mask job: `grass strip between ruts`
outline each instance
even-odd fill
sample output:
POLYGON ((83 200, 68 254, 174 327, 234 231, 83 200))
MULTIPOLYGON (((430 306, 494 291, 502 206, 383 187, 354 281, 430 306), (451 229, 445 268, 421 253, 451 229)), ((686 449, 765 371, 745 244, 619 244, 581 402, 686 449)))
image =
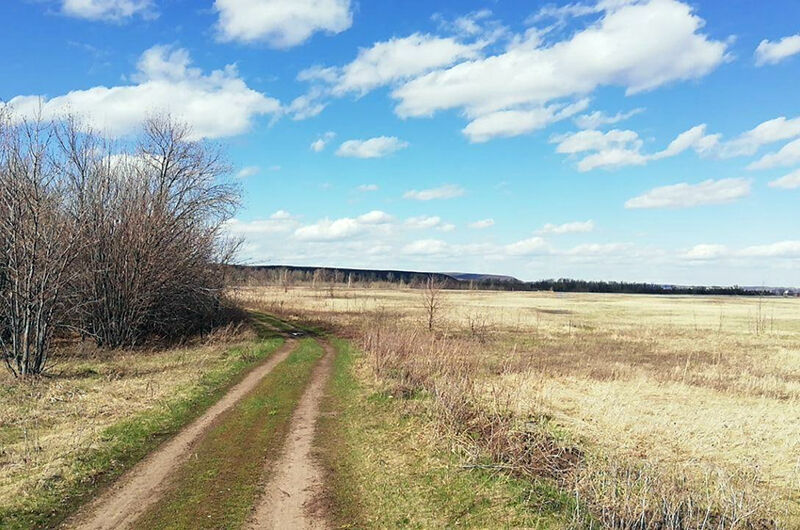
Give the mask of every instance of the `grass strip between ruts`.
POLYGON ((239 528, 245 522, 257 499, 263 483, 265 465, 275 461, 289 430, 292 415, 310 379, 314 367, 323 354, 321 346, 314 339, 303 339, 290 355, 261 380, 258 386, 219 418, 218 422, 198 444, 189 459, 179 471, 163 498, 148 510, 136 523, 136 527, 154 529, 221 528, 239 528))

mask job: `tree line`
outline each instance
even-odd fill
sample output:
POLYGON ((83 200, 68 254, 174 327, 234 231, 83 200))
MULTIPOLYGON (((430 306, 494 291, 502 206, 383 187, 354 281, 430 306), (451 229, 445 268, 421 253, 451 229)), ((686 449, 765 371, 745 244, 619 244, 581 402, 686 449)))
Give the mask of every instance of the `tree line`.
POLYGON ((225 238, 221 227, 233 215, 239 199, 239 190, 225 179, 230 169, 219 149, 193 139, 189 128, 167 116, 149 118, 135 137, 114 143, 80 124, 74 117, 56 121, 15 119, 11 114, 0 112, 0 354, 9 370, 17 377, 42 373, 47 367, 54 335, 72 333, 106 348, 132 347, 153 336, 176 338, 205 328, 220 314, 224 286, 221 265, 230 259, 235 246, 225 238))
POLYGON ((431 277, 443 289, 466 290, 473 289, 507 291, 542 291, 565 292, 638 294, 770 296, 777 293, 768 289, 755 289, 736 286, 682 286, 647 283, 580 280, 564 278, 524 282, 515 278, 477 275, 451 275, 442 273, 319 267, 263 265, 251 266, 237 265, 230 267, 228 277, 232 285, 272 285, 289 286, 299 284, 324 285, 331 284, 365 285, 380 284, 392 284, 425 289, 431 277), (466 280, 455 276, 468 276, 466 280))

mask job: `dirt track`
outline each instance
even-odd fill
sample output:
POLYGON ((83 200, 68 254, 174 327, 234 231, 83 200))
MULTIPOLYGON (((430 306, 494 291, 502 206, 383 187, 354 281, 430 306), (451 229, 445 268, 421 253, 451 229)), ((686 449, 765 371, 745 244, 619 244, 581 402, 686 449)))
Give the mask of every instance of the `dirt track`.
POLYGON ((322 505, 317 502, 322 486, 322 472, 311 455, 316 423, 319 416, 320 403, 332 366, 334 355, 333 348, 326 342, 320 342, 325 350, 325 356, 315 369, 311 380, 295 410, 286 444, 279 459, 272 468, 271 478, 266 487, 262 498, 257 504, 247 527, 254 529, 319 529, 328 527, 323 513, 314 508, 322 505))
MULTIPOLYGON (((193 445, 212 427, 219 416, 231 407, 245 395, 256 387, 260 380, 278 364, 287 358, 296 345, 296 341, 290 339, 266 361, 254 369, 200 417, 170 440, 148 456, 124 475, 110 488, 73 517, 66 522, 65 527, 90 530, 131 528, 137 518, 163 494, 169 478, 191 455, 193 445)), ((327 354, 325 362, 331 357, 327 354)))

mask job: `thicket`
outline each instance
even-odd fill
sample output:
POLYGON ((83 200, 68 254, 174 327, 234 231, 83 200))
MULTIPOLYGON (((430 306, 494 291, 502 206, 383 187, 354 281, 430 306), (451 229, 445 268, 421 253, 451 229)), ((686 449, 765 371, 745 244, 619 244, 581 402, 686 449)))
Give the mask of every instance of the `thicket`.
POLYGON ((0 356, 16 377, 42 373, 46 368, 54 335, 70 333, 109 348, 131 347, 151 337, 177 338, 212 325, 222 309, 224 263, 228 262, 236 246, 224 237, 223 223, 232 216, 239 199, 238 189, 225 179, 230 170, 219 149, 192 138, 190 128, 164 115, 147 120, 136 137, 115 144, 70 118, 58 121, 18 120, 8 114, 0 115, 0 356))

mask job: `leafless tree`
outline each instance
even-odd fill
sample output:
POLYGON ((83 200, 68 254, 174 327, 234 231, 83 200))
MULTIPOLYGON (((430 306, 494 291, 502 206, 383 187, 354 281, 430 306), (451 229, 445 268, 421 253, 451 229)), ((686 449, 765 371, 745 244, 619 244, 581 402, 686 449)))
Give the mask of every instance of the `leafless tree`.
POLYGON ((225 239, 221 230, 237 204, 238 195, 235 187, 219 181, 229 170, 219 152, 200 142, 190 141, 190 129, 166 116, 148 120, 136 149, 131 152, 105 158, 84 182, 81 195, 86 203, 94 242, 79 258, 87 274, 78 288, 82 300, 91 301, 83 306, 80 326, 101 345, 110 348, 132 345, 150 334, 166 336, 183 334, 205 323, 218 308, 223 287, 221 264, 228 261, 235 249, 235 244, 225 239))
POLYGON ((50 343, 56 326, 66 321, 71 305, 68 300, 68 287, 75 272, 72 266, 82 246, 86 244, 83 216, 77 204, 69 200, 70 184, 60 169, 63 164, 63 152, 57 148, 51 124, 36 120, 12 124, 7 116, 0 116, 0 348, 7 367, 16 376, 37 375, 46 369, 50 343))
POLYGON ((443 283, 431 275, 426 279, 422 293, 423 306, 425 312, 427 327, 429 331, 433 331, 440 317, 440 313, 444 302, 442 293, 443 283))

